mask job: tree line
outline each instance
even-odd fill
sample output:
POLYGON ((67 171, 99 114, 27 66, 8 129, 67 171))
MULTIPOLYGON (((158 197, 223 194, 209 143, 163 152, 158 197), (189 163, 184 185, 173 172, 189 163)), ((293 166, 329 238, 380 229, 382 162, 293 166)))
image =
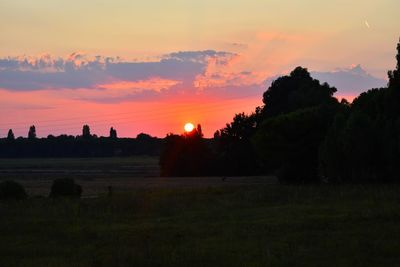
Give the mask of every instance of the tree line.
POLYGON ((160 157, 161 173, 166 176, 207 175, 248 175, 275 174, 282 182, 308 183, 329 182, 333 183, 346 182, 398 182, 400 171, 400 42, 397 46, 397 64, 396 69, 388 72, 389 81, 387 87, 371 89, 355 98, 352 103, 334 98, 334 93, 338 90, 326 83, 321 83, 312 77, 306 68, 298 67, 289 74, 275 80, 263 95, 263 106, 257 108, 250 114, 239 113, 234 116, 233 121, 215 133, 212 142, 208 142, 202 137, 201 126, 188 134, 167 136, 165 146, 160 157))
POLYGON ((49 135, 45 138, 38 138, 36 132, 36 127, 33 125, 29 127, 27 138, 20 137, 16 138, 11 128, 5 138, 0 139, 0 157, 4 158, 9 157, 76 157, 104 157, 123 156, 146 155, 159 156, 163 140, 143 133, 139 134, 136 138, 118 138, 116 129, 110 127, 110 135, 107 137, 100 137, 91 133, 89 125, 82 126, 82 135, 75 136, 63 134, 59 136, 49 135))

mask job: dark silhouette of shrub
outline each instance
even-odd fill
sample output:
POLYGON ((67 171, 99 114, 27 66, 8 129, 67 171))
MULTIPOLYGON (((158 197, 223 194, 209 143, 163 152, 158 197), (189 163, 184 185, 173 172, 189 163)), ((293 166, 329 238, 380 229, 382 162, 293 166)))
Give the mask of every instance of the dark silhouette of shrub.
POLYGON ((17 199, 23 199, 27 198, 27 195, 25 190, 23 186, 20 184, 14 181, 5 181, 0 183, 0 200, 17 199))
POLYGON ((68 197, 66 196, 73 197, 80 197, 82 193, 82 188, 80 185, 76 184, 74 180, 69 178, 64 178, 62 179, 58 179, 54 180, 51 190, 50 197, 68 197))

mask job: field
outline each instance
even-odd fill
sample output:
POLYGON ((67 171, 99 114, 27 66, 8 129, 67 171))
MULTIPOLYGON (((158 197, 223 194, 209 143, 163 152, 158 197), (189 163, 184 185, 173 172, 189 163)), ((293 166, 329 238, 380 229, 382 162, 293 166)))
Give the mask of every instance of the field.
MULTIPOLYGON (((349 185, 345 186, 288 186, 275 184, 271 177, 235 178, 229 177, 223 180, 219 177, 195 178, 168 178, 130 176, 125 173, 121 176, 115 173, 106 174, 102 172, 78 178, 84 184, 83 189, 92 193, 81 199, 47 199, 45 191, 46 184, 30 189, 34 196, 25 201, 13 202, 0 202, 0 266, 212 266, 400 266, 400 186, 349 185), (103 179, 104 185, 112 180, 115 175, 120 189, 109 198, 104 191, 87 188, 98 179, 103 179), (146 183, 147 178, 154 182, 146 183), (124 180, 128 186, 123 188, 124 180)), ((37 168, 33 160, 18 163, 12 160, 0 163, 2 170, 10 169, 10 163, 15 162, 15 167, 31 165, 25 170, 56 169, 62 161, 37 168)), ((34 174, 30 179, 28 170, 20 180, 29 185, 42 181, 34 174)), ((54 174, 48 171, 44 180, 48 182, 54 174)), ((70 164, 68 169, 82 170, 80 162, 75 169, 70 164)), ((0 179, 8 175, 4 171, 0 179)))

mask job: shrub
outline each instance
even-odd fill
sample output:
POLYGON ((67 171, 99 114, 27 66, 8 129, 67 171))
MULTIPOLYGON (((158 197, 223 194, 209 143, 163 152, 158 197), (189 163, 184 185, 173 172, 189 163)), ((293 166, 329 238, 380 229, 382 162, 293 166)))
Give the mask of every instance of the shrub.
POLYGON ((63 197, 67 196, 76 197, 80 197, 82 193, 82 188, 80 185, 76 184, 74 180, 72 179, 67 178, 63 179, 55 179, 51 188, 50 197, 63 197))
POLYGON ((20 184, 14 181, 5 181, 0 183, 0 200, 15 199, 23 199, 27 198, 27 195, 25 190, 24 187, 20 184))

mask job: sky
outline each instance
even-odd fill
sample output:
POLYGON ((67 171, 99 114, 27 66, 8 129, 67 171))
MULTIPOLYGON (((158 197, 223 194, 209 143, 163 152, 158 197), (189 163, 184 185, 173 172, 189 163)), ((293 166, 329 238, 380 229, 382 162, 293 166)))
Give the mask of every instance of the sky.
POLYGON ((11 127, 17 136, 26 136, 30 125, 35 124, 39 136, 66 134, 79 135, 83 124, 89 124, 94 134, 107 136, 111 127, 116 128, 119 136, 133 137, 142 132, 161 137, 171 132, 182 133, 185 122, 200 123, 206 136, 210 136, 231 121, 235 113, 252 111, 261 104, 262 94, 275 78, 287 74, 297 66, 307 67, 313 76, 338 88, 337 97, 351 100, 360 93, 372 88, 386 86, 386 72, 395 67, 395 48, 400 36, 400 21, 398 17, 399 0, 355 0, 351 1, 291 0, 168 0, 133 1, 129 0, 89 0, 83 1, 67 0, 0 0, 0 137, 4 137, 11 127))

